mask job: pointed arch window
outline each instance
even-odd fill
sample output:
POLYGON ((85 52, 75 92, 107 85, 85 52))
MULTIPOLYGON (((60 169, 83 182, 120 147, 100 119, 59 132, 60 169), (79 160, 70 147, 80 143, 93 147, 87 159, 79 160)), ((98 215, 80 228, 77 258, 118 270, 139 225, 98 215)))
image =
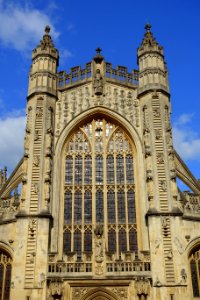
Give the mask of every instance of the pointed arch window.
POLYGON ((73 252, 77 252, 77 257, 81 257, 83 251, 92 253, 92 247, 93 229, 96 225, 105 224, 106 229, 104 233, 105 241, 106 246, 111 253, 116 253, 117 258, 123 252, 130 251, 135 251, 137 245, 136 218, 135 199, 133 146, 126 132, 119 126, 103 118, 99 117, 77 128, 66 143, 64 151, 65 158, 64 195, 64 215, 63 238, 63 249, 64 253, 73 252), (133 232, 129 228, 134 228, 133 232))
POLYGON ((193 296, 196 297, 200 297, 200 246, 194 250, 191 254, 189 258, 190 267, 191 277, 192 286, 193 292, 193 296))
POLYGON ((5 252, 0 250, 0 300, 9 300, 10 298, 10 293, 11 279, 12 265, 12 261, 9 255, 5 252))

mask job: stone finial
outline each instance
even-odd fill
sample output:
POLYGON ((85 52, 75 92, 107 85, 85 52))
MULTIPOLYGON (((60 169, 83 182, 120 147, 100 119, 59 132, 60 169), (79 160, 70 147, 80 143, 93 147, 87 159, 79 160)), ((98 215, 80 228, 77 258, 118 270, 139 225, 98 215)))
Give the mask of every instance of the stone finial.
POLYGON ((97 63, 101 64, 101 63, 104 59, 104 58, 101 54, 102 49, 99 47, 97 47, 96 50, 96 54, 94 58, 94 61, 97 63))
POLYGON ((45 33, 48 35, 50 33, 51 27, 48 25, 46 25, 45 28, 45 33))
POLYGON ((146 32, 150 32, 152 26, 150 25, 152 24, 147 23, 145 26, 146 32))
POLYGON ((97 55, 101 54, 102 49, 99 47, 96 48, 96 53, 97 55))

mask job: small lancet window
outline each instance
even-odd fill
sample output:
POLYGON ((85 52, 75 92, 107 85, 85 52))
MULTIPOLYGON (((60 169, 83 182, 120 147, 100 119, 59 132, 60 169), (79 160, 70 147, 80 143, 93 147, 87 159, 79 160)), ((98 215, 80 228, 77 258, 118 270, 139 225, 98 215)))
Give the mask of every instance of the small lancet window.
POLYGON ((193 292, 193 296, 196 297, 200 297, 200 247, 198 248, 196 248, 196 250, 192 252, 192 253, 189 258, 190 267, 191 277, 192 286, 193 292))

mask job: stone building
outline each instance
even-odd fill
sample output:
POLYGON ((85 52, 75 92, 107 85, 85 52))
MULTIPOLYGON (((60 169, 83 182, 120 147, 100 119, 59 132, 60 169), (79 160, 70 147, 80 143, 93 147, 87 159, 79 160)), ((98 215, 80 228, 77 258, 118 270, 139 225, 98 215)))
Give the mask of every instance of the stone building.
POLYGON ((170 117, 171 107, 167 71, 162 48, 153 36, 150 25, 145 26, 146 31, 142 42, 138 49, 138 69, 129 73, 126 67, 119 66, 115 68, 104 59, 99 48, 91 62, 87 63, 83 70, 80 66, 71 68, 70 72, 58 71, 59 54, 52 41, 49 27, 45 27, 45 33, 39 45, 33 50, 27 100, 27 118, 23 157, 7 180, 6 169, 0 172, 0 299, 41 300, 48 299, 79 300, 179 300, 200 299, 200 184, 194 177, 173 147, 170 117), (177 186, 177 177, 190 187, 190 192, 181 192, 177 186))

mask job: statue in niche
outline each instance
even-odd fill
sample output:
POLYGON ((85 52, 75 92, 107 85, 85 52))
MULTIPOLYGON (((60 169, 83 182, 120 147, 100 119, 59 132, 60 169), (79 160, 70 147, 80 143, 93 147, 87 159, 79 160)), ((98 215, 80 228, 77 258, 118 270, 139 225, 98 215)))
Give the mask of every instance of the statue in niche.
POLYGON ((182 269, 180 274, 181 276, 181 284, 185 284, 187 281, 187 275, 185 269, 182 269))
POLYGON ((97 225, 94 231, 96 237, 95 244, 95 259, 97 263, 101 263, 103 260, 103 226, 101 225, 97 225))
POLYGON ((94 77, 94 82, 93 87, 94 85, 94 91, 95 95, 102 95, 103 93, 103 77, 101 76, 100 69, 98 69, 97 68, 96 73, 94 77))

